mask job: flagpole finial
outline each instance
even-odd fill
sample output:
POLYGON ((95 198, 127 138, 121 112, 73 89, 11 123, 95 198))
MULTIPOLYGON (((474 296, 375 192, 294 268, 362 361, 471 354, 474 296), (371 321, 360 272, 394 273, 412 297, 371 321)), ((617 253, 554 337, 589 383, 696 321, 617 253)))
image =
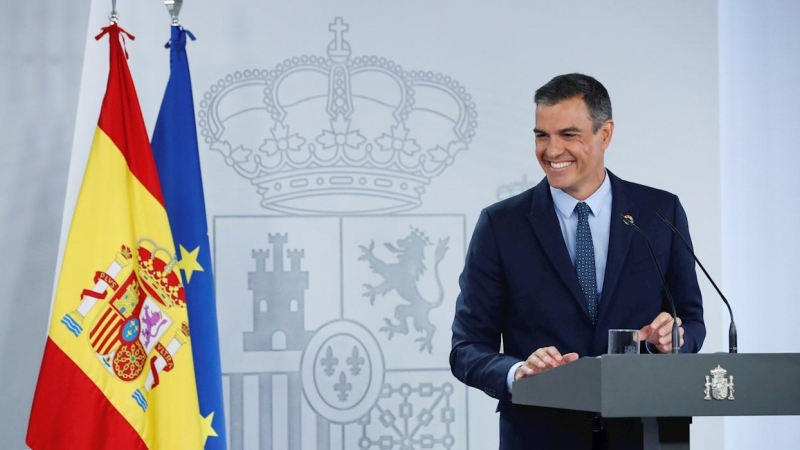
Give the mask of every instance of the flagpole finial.
POLYGON ((175 26, 179 25, 179 16, 180 10, 182 6, 183 0, 165 0, 164 2, 170 16, 172 20, 172 25, 175 26))
POLYGON ((111 12, 109 15, 109 20, 111 24, 117 24, 119 19, 119 16, 116 10, 116 0, 112 0, 112 7, 111 12))

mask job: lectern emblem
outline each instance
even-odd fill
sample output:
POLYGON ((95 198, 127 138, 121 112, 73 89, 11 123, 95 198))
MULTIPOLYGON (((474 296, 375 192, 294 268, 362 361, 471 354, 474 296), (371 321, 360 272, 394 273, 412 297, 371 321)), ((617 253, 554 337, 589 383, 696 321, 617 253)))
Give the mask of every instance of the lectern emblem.
POLYGON ((730 376, 726 379, 727 370, 718 365, 716 368, 710 371, 711 376, 707 375, 705 377, 705 395, 704 400, 711 400, 712 397, 717 400, 735 400, 734 395, 734 377, 730 376))

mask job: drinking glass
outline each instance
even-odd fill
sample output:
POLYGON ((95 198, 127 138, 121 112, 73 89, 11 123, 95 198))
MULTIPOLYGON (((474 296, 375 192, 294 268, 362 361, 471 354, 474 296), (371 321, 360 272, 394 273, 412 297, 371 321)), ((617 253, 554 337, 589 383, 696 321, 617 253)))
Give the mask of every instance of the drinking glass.
POLYGON ((631 329, 610 329, 608 335, 608 354, 638 354, 640 349, 639 342, 639 330, 631 329))

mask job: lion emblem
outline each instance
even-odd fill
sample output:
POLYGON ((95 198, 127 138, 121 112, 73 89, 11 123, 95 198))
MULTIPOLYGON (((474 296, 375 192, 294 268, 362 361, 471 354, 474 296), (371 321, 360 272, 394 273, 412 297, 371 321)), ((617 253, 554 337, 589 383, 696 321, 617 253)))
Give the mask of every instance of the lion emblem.
POLYGON ((429 311, 443 304, 444 290, 440 278, 438 268, 448 248, 449 237, 438 240, 435 251, 434 274, 438 290, 438 296, 435 301, 427 301, 419 291, 417 282, 426 269, 424 262, 425 256, 425 247, 432 243, 420 230, 414 228, 406 238, 396 241, 396 246, 389 243, 384 244, 386 248, 397 256, 398 261, 394 263, 386 263, 374 255, 374 240, 368 247, 359 246, 363 253, 358 259, 368 261, 371 269, 383 278, 383 282, 376 286, 364 284, 366 291, 362 296, 370 298, 370 303, 374 304, 377 295, 383 296, 394 290, 406 303, 398 305, 394 312, 395 322, 388 318, 384 319, 385 325, 379 331, 387 333, 390 340, 395 333, 409 334, 408 319, 412 318, 414 328, 423 335, 414 341, 421 342, 420 351, 432 352, 432 338, 437 328, 429 320, 429 311))

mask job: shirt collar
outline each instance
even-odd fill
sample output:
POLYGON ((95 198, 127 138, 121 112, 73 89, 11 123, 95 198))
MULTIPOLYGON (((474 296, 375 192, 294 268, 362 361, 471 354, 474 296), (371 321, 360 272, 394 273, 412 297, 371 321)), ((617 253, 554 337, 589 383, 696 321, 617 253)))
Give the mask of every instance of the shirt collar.
MULTIPOLYGON (((605 170, 604 181, 596 191, 584 201, 590 208, 594 216, 599 215, 603 208, 610 204, 609 199, 611 192, 610 178, 605 170)), ((575 207, 579 201, 560 189, 554 188, 550 185, 550 191, 555 205, 559 212, 565 217, 570 217, 575 211, 575 207)))

